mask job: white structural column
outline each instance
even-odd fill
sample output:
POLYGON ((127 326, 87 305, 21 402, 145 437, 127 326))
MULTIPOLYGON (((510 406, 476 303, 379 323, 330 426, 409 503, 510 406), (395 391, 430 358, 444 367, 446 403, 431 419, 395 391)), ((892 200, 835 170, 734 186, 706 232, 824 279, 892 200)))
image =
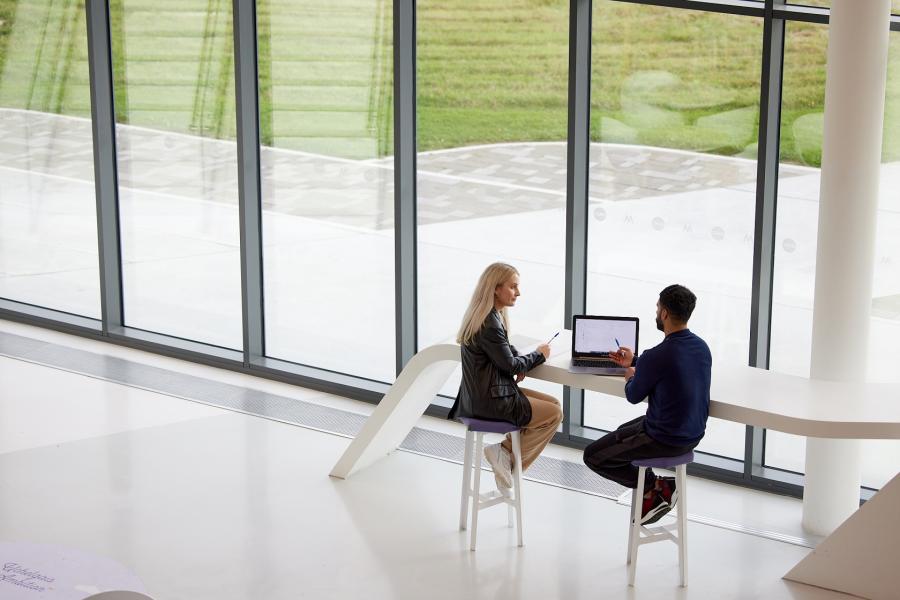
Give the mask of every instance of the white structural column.
MULTIPOLYGON (((811 378, 851 382, 864 381, 867 362, 879 174, 882 141, 890 10, 890 0, 832 0, 827 55, 824 126, 811 361, 811 378)), ((858 508, 860 477, 859 441, 807 438, 803 525, 807 531, 827 536, 858 508)))

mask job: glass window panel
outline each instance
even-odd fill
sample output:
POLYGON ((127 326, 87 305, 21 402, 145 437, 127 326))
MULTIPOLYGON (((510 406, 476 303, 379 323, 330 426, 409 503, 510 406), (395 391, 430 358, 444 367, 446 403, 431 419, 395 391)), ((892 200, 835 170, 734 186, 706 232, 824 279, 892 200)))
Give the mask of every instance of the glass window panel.
POLYGON ((265 0, 257 3, 259 42, 266 326, 266 351, 271 356, 384 381, 393 381, 395 375, 392 68, 392 4, 385 0, 366 1, 330 0, 279 2, 265 0))
POLYGON ((63 3, 37 0, 26 2, 0 2, 0 172, 0 297, 100 319, 100 308, 91 117, 85 13, 83 3, 63 3))
MULTIPOLYGON (((643 351, 661 342, 662 334, 655 329, 655 306, 660 290, 672 283, 683 283, 698 295, 698 304, 689 326, 709 343, 715 364, 748 362, 755 196, 758 111, 762 29, 762 19, 601 1, 594 4, 593 24, 588 306, 590 313, 639 316, 641 320, 639 345, 643 351)), ((608 430, 646 411, 645 406, 629 406, 621 400, 590 393, 585 399, 585 426, 608 430)), ((711 418, 700 451, 743 459, 745 426, 711 418)))
MULTIPOLYGON (((503 260, 520 270, 522 297, 510 312, 512 337, 527 351, 526 339, 546 341, 560 328, 564 318, 565 274, 565 203, 568 47, 568 1, 534 2, 530 0, 490 0, 452 5, 430 0, 417 3, 418 133, 418 273, 419 347, 454 338, 479 275, 489 263, 503 260)), ((562 386, 528 380, 523 383, 561 398, 562 386)), ((452 377, 442 392, 455 397, 460 378, 452 377)))
MULTIPOLYGON (((776 242, 771 364, 772 369, 805 377, 809 376, 814 291, 825 76, 825 61, 828 33, 827 26, 802 23, 788 23, 785 49, 783 108, 776 242)), ((900 381, 895 365, 900 334, 900 200, 896 192, 900 184, 900 35, 893 32, 890 39, 879 203, 878 211, 869 348, 868 379, 872 381, 900 381)), ((862 446, 862 485, 879 488, 893 476, 900 461, 900 441, 863 441, 862 446)), ((805 438, 769 431, 767 435, 766 461, 769 466, 803 472, 805 460, 805 438)))
MULTIPOLYGON (((806 6, 825 7, 830 7, 832 3, 832 0, 804 0, 800 1, 792 1, 788 3, 806 6)), ((894 14, 900 14, 900 0, 891 0, 891 12, 894 14)))
POLYGON ((231 2, 226 0, 187 0, 150 3, 143 0, 120 0, 111 3, 122 241, 125 323, 135 327, 231 348, 242 347, 237 168, 235 129, 233 46, 231 2))

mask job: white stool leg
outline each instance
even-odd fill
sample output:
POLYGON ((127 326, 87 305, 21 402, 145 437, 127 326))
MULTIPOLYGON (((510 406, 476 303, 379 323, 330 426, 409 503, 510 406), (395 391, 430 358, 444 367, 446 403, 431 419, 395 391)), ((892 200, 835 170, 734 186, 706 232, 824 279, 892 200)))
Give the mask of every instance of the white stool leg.
POLYGON ((631 502, 632 512, 632 518, 629 522, 629 535, 628 540, 626 564, 630 564, 632 560, 632 542, 634 535, 634 529, 633 525, 634 521, 634 513, 633 508, 638 501, 637 487, 632 492, 632 498, 631 502))
MULTIPOLYGON (((507 503, 507 518, 508 528, 511 528, 515 526, 514 519, 514 505, 511 503, 507 503)), ((513 469, 514 469, 515 458, 512 459, 513 469)), ((512 438, 512 434, 510 434, 510 441, 512 438)), ((513 442, 511 441, 511 446, 513 442)))
POLYGON ((676 467, 676 484, 679 494, 677 511, 678 545, 680 572, 680 579, 682 588, 687 586, 687 572, 688 568, 687 549, 687 520, 686 497, 686 465, 680 465, 676 467))
POLYGON ((518 546, 523 546, 523 530, 521 480, 522 471, 520 435, 519 430, 511 433, 514 462, 514 470, 513 477, 514 481, 515 507, 517 522, 518 546))
POLYGON ((471 431, 467 430, 465 439, 464 462, 460 508, 459 530, 465 530, 467 527, 469 500, 471 496, 472 462, 473 440, 474 435, 471 431))
POLYGON ((476 547, 478 517, 481 506, 480 493, 481 470, 483 455, 483 432, 477 432, 475 440, 475 450, 473 458, 473 468, 474 479, 473 486, 472 517, 470 550, 474 551, 476 547))
POLYGON ((632 511, 633 519, 631 524, 630 547, 629 554, 632 560, 628 565, 628 571, 629 586, 634 586, 636 570, 637 554, 640 538, 641 519, 646 467, 640 467, 637 485, 635 492, 635 500, 633 503, 632 511))

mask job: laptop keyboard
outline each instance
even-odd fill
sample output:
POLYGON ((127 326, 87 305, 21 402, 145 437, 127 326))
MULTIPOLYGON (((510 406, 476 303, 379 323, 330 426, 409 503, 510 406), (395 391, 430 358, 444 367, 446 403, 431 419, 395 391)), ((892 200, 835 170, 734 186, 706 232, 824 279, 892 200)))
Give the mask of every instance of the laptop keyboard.
POLYGON ((588 367, 611 368, 622 368, 617 364, 610 360, 584 359, 573 359, 573 365, 580 367, 588 367))

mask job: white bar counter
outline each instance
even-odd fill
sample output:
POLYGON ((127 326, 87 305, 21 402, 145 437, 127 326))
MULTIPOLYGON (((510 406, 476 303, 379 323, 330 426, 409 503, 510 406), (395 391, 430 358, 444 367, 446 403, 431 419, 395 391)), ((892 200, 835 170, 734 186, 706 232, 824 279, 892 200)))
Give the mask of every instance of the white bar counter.
MULTIPOLYGON (((744 366, 721 365, 713 362, 710 417, 717 418, 803 436, 848 439, 900 439, 900 384, 853 384, 815 380, 744 366)), ((427 408, 460 361, 460 348, 455 342, 426 347, 411 359, 331 472, 332 477, 345 478, 393 451, 403 440, 427 408)), ((553 353, 547 362, 529 372, 529 377, 602 393, 624 397, 623 377, 574 374, 569 372, 571 330, 563 330, 553 344, 553 353)))
MULTIPOLYGON (((854 384, 809 379, 746 366, 719 364, 713 361, 710 412, 711 417, 757 426, 798 435, 827 438, 866 439, 900 439, 900 384, 884 384, 874 383, 854 384)), ((567 371, 570 359, 571 331, 565 329, 554 344, 554 352, 548 362, 529 372, 528 376, 569 386, 624 397, 623 377, 574 374, 567 371)))

